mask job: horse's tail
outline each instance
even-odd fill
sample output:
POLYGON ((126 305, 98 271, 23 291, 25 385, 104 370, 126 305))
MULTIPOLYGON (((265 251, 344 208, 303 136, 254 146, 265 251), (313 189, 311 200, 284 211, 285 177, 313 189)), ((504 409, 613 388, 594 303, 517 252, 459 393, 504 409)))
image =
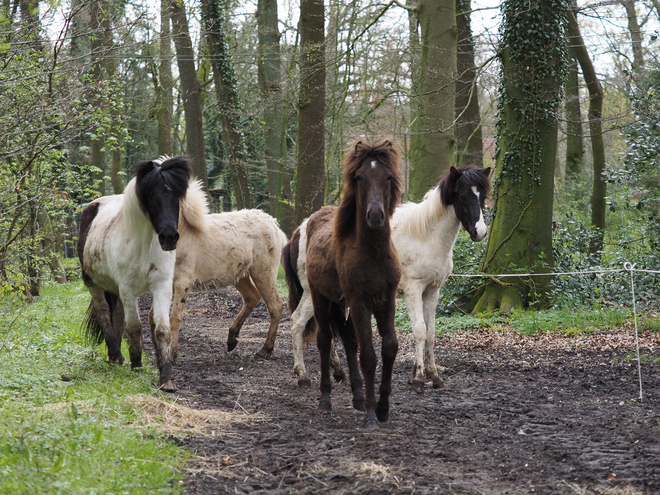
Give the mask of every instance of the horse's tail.
MULTIPOLYGON (((297 272, 297 262, 300 245, 300 230, 296 229, 289 242, 286 243, 282 251, 281 263, 284 270, 289 293, 288 302, 288 308, 290 316, 295 311, 299 304, 304 291, 297 272)), ((316 321, 312 317, 307 323, 303 335, 306 341, 316 334, 316 321)))
MULTIPOLYGON (((83 323, 85 342, 89 345, 95 346, 104 342, 103 330, 94 307, 93 301, 91 301, 84 318, 83 323)), ((109 292, 105 291, 104 294, 109 307, 111 319, 118 300, 118 296, 109 292)))

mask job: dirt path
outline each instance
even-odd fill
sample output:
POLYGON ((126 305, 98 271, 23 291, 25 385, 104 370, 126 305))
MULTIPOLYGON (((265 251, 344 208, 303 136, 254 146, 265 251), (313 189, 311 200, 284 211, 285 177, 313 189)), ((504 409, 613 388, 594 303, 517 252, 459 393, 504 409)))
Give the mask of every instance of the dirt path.
MULTIPOLYGON (((333 390, 333 412, 318 411, 318 353, 313 343, 304 354, 313 389, 300 391, 291 370, 293 363, 288 316, 282 318, 273 360, 257 359, 253 354, 261 348, 268 326, 268 315, 262 302, 245 324, 236 350, 226 353, 227 327, 240 307, 240 295, 232 288, 190 295, 182 333, 176 379, 180 401, 191 408, 245 411, 260 420, 204 435, 182 437, 185 444, 197 453, 184 482, 188 494, 243 493, 342 493, 349 494, 396 493, 519 494, 660 493, 660 362, 643 362, 644 402, 636 401, 639 394, 636 362, 628 358, 635 346, 627 330, 585 339, 568 338, 520 339, 512 335, 473 331, 441 338, 436 347, 436 361, 443 366, 444 390, 427 389, 422 396, 411 389, 412 342, 409 335, 400 336, 400 350, 395 367, 390 420, 376 432, 360 430, 363 414, 352 409, 349 384, 341 382, 333 390)), ((643 337, 641 345, 647 357, 660 357, 660 334, 643 337)))

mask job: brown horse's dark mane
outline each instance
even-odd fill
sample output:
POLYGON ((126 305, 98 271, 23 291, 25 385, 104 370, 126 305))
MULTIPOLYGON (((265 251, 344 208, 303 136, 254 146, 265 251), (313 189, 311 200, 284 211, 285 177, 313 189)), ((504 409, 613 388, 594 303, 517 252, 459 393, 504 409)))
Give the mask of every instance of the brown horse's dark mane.
POLYGON ((356 141, 350 145, 343 159, 343 187, 342 198, 335 218, 334 233, 338 239, 345 239, 355 228, 357 203, 356 198, 356 172, 367 158, 375 159, 382 165, 389 169, 392 175, 387 215, 389 219, 400 202, 401 192, 401 180, 399 168, 400 155, 396 146, 392 140, 382 138, 372 143, 366 143, 362 141, 356 141))

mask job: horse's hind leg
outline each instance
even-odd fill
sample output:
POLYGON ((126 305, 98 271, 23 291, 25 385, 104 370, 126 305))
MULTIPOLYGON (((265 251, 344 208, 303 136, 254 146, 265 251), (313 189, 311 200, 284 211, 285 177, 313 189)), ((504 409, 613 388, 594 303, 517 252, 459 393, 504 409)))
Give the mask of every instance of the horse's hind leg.
POLYGON ((388 420, 389 414, 389 397, 392 387, 392 378, 393 368, 398 348, 398 342, 394 325, 395 303, 395 295, 393 294, 383 308, 374 312, 379 332, 382 339, 382 344, 381 348, 383 364, 382 367, 382 376, 379 391, 380 395, 376 410, 376 414, 380 422, 384 422, 388 420))
POLYGON ((424 295, 424 318, 426 326, 426 335, 424 353, 424 357, 425 373, 432 381, 434 388, 440 388, 444 387, 444 383, 438 374, 434 356, 435 326, 435 312, 439 295, 439 288, 429 287, 424 295))
POLYGON ((243 305, 240 312, 229 327, 227 345, 228 351, 232 351, 237 346, 239 333, 245 321, 261 298, 259 291, 255 288, 248 274, 235 284, 236 289, 240 292, 243 299, 243 305))
POLYGON ((331 348, 330 360, 330 364, 333 369, 333 376, 337 382, 343 382, 346 378, 345 372, 342 368, 340 360, 335 348, 334 342, 331 348))
POLYGON ((314 313, 318 324, 317 339, 317 346, 319 350, 321 375, 320 385, 321 397, 319 403, 319 409, 328 411, 332 409, 330 394, 332 389, 332 383, 330 379, 330 353, 332 338, 329 317, 330 319, 329 311, 331 303, 328 299, 312 290, 312 297, 314 304, 314 313))
POLYGON ((303 355, 303 335, 308 321, 314 317, 314 310, 311 297, 309 290, 304 292, 296 310, 291 315, 291 331, 293 346, 294 364, 293 371, 298 377, 298 386, 301 388, 310 388, 311 384, 310 380, 306 372, 303 355))
POLYGON ((263 298, 269 313, 270 319, 270 324, 266 340, 261 350, 257 352, 257 356, 263 358, 269 358, 272 354, 279 324, 283 310, 283 303, 277 292, 277 288, 276 284, 278 263, 270 271, 257 273, 253 268, 251 275, 257 288, 263 298))
POLYGON ((181 325, 187 297, 188 290, 191 284, 180 279, 174 282, 174 292, 172 306, 170 313, 171 350, 173 363, 175 363, 178 357, 179 347, 179 332, 181 325))
MULTIPOLYGON (((87 286, 92 298, 92 302, 96 319, 101 327, 108 352, 108 362, 111 364, 121 364, 125 361, 121 351, 121 344, 123 325, 123 319, 115 325, 113 325, 113 313, 117 312, 117 303, 112 310, 110 304, 103 289, 97 286, 87 286)), ((119 300, 116 301, 121 304, 119 300)))

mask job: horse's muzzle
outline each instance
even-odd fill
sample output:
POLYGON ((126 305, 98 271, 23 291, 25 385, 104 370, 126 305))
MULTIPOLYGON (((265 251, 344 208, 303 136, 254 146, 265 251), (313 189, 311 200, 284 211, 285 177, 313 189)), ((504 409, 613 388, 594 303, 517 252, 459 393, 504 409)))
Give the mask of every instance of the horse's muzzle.
POLYGON ((367 219, 367 224, 370 228, 374 229, 378 229, 382 228, 385 222, 385 211, 381 208, 370 208, 367 212, 366 221, 367 219))
POLYGON ((158 237, 161 248, 165 251, 171 251, 176 249, 177 243, 179 239, 179 234, 175 230, 174 232, 160 233, 158 237))

